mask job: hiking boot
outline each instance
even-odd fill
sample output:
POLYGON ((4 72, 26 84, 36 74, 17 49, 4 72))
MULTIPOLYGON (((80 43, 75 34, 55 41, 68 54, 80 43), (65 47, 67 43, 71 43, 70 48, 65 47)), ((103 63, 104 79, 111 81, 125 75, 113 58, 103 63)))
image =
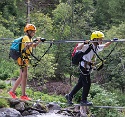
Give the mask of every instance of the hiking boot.
POLYGON ((7 93, 14 99, 18 98, 14 92, 10 91, 7 93))
POLYGON ((65 97, 66 99, 68 104, 72 105, 73 104, 72 99, 72 97, 68 94, 66 94, 65 97))
POLYGON ((28 101, 33 100, 26 95, 23 96, 21 96, 20 99, 23 100, 28 101))
POLYGON ((94 104, 91 102, 89 102, 86 100, 82 101, 80 103, 81 106, 92 106, 94 104))

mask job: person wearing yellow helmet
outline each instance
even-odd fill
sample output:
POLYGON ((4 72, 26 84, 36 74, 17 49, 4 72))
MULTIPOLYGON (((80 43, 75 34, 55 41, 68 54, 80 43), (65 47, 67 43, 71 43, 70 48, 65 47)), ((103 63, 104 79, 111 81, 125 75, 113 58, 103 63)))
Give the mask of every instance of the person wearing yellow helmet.
POLYGON ((95 41, 96 43, 96 40, 98 45, 100 43, 101 45, 102 41, 103 37, 104 39, 104 34, 100 31, 94 31, 91 35, 91 41, 95 41))
POLYGON ((25 29, 24 27, 25 36, 23 36, 21 46, 21 51, 25 50, 25 51, 23 54, 22 52, 23 60, 20 56, 17 60, 18 65, 21 66, 20 72, 20 76, 19 77, 16 81, 14 85, 10 91, 8 92, 12 98, 18 98, 15 93, 16 90, 19 85, 21 84, 22 94, 22 96, 20 98, 23 100, 30 100, 32 99, 28 97, 26 93, 26 87, 28 75, 28 68, 29 58, 32 51, 32 48, 37 46, 41 41, 40 37, 36 38, 37 42, 33 42, 32 37, 34 37, 36 31, 36 27, 32 24, 26 24, 25 29))
POLYGON ((74 96, 81 88, 83 89, 82 94, 82 98, 80 103, 82 106, 87 105, 92 105, 92 102, 89 102, 87 99, 91 85, 90 73, 91 73, 93 63, 92 62, 93 57, 97 54, 94 53, 97 53, 101 51, 106 47, 108 47, 111 43, 112 42, 108 42, 104 44, 102 44, 102 39, 104 38, 104 34, 100 31, 94 31, 91 35, 91 41, 93 41, 90 46, 89 41, 90 40, 87 40, 83 43, 79 43, 76 49, 78 50, 76 51, 80 51, 85 52, 89 47, 91 47, 91 49, 88 53, 83 56, 81 61, 80 64, 80 74, 79 79, 77 83, 69 94, 66 94, 65 97, 67 101, 68 104, 73 104, 72 100, 74 96))
POLYGON ((104 38, 104 34, 100 31, 94 31, 91 35, 91 40, 98 39, 100 39, 104 38))

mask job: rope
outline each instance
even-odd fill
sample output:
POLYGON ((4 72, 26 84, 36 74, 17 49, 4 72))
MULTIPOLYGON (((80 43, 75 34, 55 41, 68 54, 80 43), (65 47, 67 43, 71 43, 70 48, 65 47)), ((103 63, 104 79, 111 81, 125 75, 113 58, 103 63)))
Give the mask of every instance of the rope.
MULTIPOLYGON (((88 106, 94 108, 99 108, 112 109, 125 109, 125 107, 115 106, 97 106, 91 105, 93 106, 88 106)), ((32 102, 41 103, 39 102, 44 103, 48 103, 48 104, 52 102, 43 101, 39 99, 37 100, 25 101, 28 102, 32 102)), ((53 103, 58 104, 63 105, 67 105, 69 104, 65 103, 58 102, 54 102, 53 103)), ((0 96, 0 98, 7 99, 12 99, 14 98, 8 97, 0 96)), ((68 106, 80 106, 80 104, 72 104, 74 105, 70 105, 68 106)), ((16 98, 18 99, 14 99, 14 100, 18 100, 23 101, 23 100, 16 98)))
MULTIPOLYGON (((15 98, 8 97, 0 96, 0 98, 7 99, 12 99, 21 101, 25 101, 26 100, 22 100, 18 98, 14 99, 15 98)), ((39 103, 37 102, 41 103, 39 102, 44 103, 48 103, 48 102, 40 100, 39 98, 38 100, 34 100, 26 101, 27 102, 36 102, 39 103)))
MULTIPOLYGON (((47 40, 44 42, 41 43, 56 43, 54 44, 59 43, 82 43, 86 41, 87 40, 80 39, 82 40, 47 40)), ((101 42, 125 42, 125 39, 119 39, 117 40, 101 40, 101 42)), ((9 40, 11 39, 0 39, 2 41, 9 40)), ((6 43, 17 43, 15 42, 3 42, 6 43)), ((97 42, 99 41, 94 41, 90 40, 90 42, 97 42)), ((26 43, 30 43, 32 42, 28 42, 26 43)))
POLYGON ((115 109, 125 109, 125 107, 112 106, 93 106, 91 107, 98 108, 102 108, 115 109))

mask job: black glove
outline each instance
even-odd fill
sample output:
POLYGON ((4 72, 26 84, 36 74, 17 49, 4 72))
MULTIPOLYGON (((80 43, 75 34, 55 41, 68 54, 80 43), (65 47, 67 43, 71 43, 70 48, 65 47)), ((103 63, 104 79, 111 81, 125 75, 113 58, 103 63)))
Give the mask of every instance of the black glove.
POLYGON ((118 40, 118 38, 113 38, 113 42, 114 41, 118 40))
POLYGON ((90 42, 90 40, 86 40, 85 39, 84 44, 89 44, 90 42))
POLYGON ((44 38, 40 38, 40 40, 43 42, 47 40, 44 38))
POLYGON ((39 40, 35 39, 34 38, 33 42, 37 42, 39 40))

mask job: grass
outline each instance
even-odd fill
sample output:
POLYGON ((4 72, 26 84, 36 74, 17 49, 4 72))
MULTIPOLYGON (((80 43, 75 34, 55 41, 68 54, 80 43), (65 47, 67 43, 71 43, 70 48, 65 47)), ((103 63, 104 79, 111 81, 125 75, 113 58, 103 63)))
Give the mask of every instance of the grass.
MULTIPOLYGON (((33 89, 28 89, 27 87, 26 91, 27 95, 33 99, 34 100, 38 100, 39 99, 44 102, 46 103, 51 102, 57 102, 66 103, 65 97, 60 95, 56 96, 58 95, 52 95, 46 94, 42 92, 36 91, 31 90, 33 89)), ((8 93, 7 94, 8 90, 12 87, 8 86, 6 88, 2 89, 0 89, 1 93, 1 96, 6 97, 10 97, 8 93)), ((7 100, 2 98, 0 98, 0 107, 9 107, 9 104, 7 100)), ((17 88, 16 93, 19 98, 21 95, 21 88, 19 88, 21 87, 17 88)))

